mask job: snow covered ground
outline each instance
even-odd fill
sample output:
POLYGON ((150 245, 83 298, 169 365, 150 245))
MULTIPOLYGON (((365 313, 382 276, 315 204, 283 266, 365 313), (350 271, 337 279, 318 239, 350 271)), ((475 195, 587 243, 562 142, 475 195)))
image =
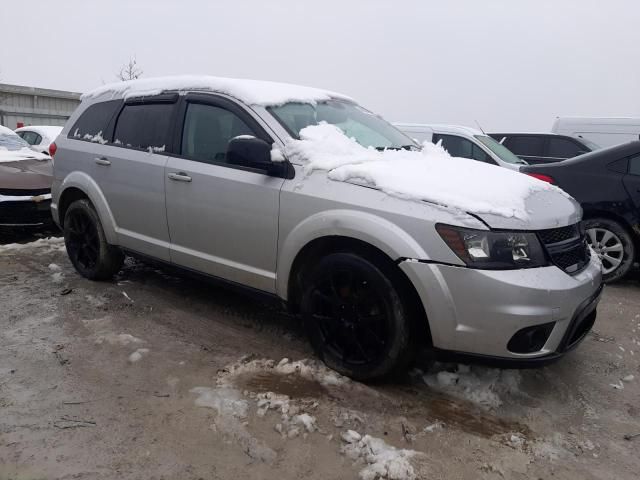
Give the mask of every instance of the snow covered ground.
POLYGON ((640 278, 606 289, 595 330, 576 351, 560 362, 545 369, 514 371, 450 364, 422 365, 396 383, 366 386, 337 375, 315 360, 297 322, 270 307, 224 290, 131 262, 113 282, 89 282, 76 275, 68 261, 61 242, 56 239, 0 248, 0 478, 72 478, 111 479, 116 471, 119 478, 232 478, 274 480, 481 478, 636 479, 640 464, 637 454, 638 437, 624 437, 640 432, 640 357, 637 353, 640 336, 640 278))

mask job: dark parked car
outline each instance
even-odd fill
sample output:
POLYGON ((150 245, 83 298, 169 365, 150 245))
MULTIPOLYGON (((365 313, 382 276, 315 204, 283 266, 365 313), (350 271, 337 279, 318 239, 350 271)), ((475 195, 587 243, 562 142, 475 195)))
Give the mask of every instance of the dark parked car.
POLYGON ((586 139, 563 135, 540 133, 491 133, 489 135, 505 146, 519 157, 531 164, 540 164, 553 163, 587 153, 601 148, 594 143, 586 139))
POLYGON ((0 228, 40 226, 52 222, 50 209, 51 199, 52 167, 51 158, 47 155, 33 151, 25 141, 9 129, 0 126, 0 228))
POLYGON ((522 172, 557 185, 580 202, 584 211, 584 226, 587 231, 587 240, 601 259, 605 281, 613 282, 620 279, 626 275, 637 260, 640 249, 640 141, 635 141, 593 152, 555 164, 520 167, 522 172))

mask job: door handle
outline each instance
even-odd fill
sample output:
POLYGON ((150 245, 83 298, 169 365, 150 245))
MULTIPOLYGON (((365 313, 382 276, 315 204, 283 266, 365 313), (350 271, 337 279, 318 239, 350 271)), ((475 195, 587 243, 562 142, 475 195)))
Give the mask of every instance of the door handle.
POLYGON ((192 180, 193 179, 184 172, 173 172, 168 174, 168 178, 175 181, 187 182, 191 182, 192 180))
POLYGON ((111 164, 111 163, 107 158, 103 157, 95 157, 94 160, 96 164, 104 166, 110 166, 111 164))

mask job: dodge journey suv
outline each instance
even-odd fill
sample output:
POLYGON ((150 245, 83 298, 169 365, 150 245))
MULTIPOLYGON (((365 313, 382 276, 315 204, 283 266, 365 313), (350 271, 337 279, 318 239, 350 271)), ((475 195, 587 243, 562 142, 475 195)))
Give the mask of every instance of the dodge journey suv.
POLYGON ((79 273, 92 280, 107 280, 121 268, 124 255, 141 256, 263 292, 285 302, 302 319, 316 353, 331 367, 360 381, 384 377, 408 366, 419 347, 428 347, 438 355, 522 365, 540 364, 556 359, 579 343, 592 327, 601 290, 601 264, 586 244, 579 205, 560 189, 529 176, 466 159, 450 157, 441 147, 428 143, 421 146, 348 97, 332 92, 285 84, 209 77, 186 76, 131 81, 104 86, 86 95, 56 141, 52 209, 54 219, 63 230, 69 258, 79 273))

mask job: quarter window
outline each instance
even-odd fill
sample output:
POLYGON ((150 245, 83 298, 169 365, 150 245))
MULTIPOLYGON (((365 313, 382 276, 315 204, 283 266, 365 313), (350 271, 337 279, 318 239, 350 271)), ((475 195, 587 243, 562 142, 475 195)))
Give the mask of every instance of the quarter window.
POLYGON ((571 158, 581 154, 581 148, 574 142, 570 140, 563 138, 550 138, 548 146, 548 156, 558 158, 571 158))
POLYGON ((514 137, 508 137, 504 143, 507 147, 510 150, 517 155, 522 156, 543 156, 544 142, 544 137, 522 136, 516 136, 514 137))
POLYGON ((35 132, 31 131, 21 131, 23 132, 19 132, 20 136, 30 145, 38 145, 42 139, 40 135, 35 132))
POLYGON ((147 103, 143 104, 133 104, 125 105, 117 120, 114 135, 114 143, 125 147, 148 150, 157 152, 164 151, 169 142, 171 121, 174 108, 174 103, 147 103))
POLYGON ((473 144, 469 140, 453 135, 434 134, 433 138, 433 142, 437 144, 439 140, 442 140, 441 146, 452 156, 473 159, 473 144))
POLYGON ((225 163, 228 142, 233 138, 242 135, 249 135, 256 136, 249 126, 239 117, 230 111, 216 106, 192 103, 188 105, 183 127, 181 147, 181 154, 194 160, 206 163, 225 163))
POLYGON ((106 131, 109 123, 121 104, 121 100, 113 100, 95 104, 87 108, 81 115, 69 132, 69 138, 84 139, 91 139, 98 135, 103 135, 106 131))

